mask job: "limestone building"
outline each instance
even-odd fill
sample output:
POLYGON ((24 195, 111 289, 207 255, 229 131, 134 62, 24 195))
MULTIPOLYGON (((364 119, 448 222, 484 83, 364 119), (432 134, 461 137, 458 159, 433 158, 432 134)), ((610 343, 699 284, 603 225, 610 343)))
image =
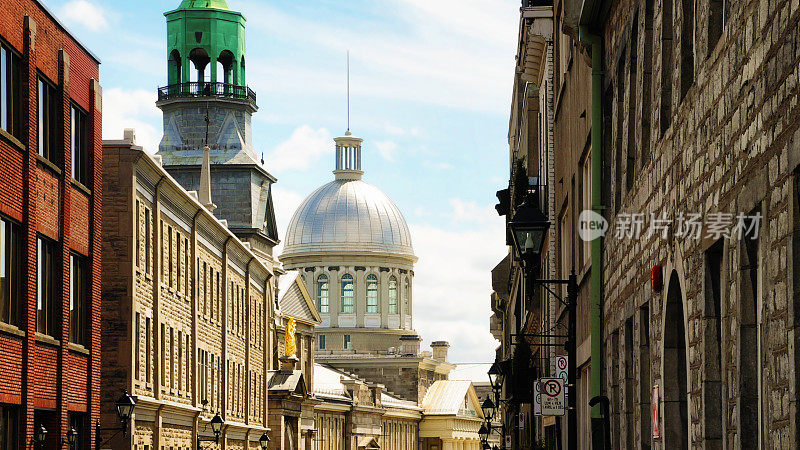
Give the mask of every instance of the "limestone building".
POLYGON ((105 428, 118 426, 113 400, 125 390, 138 398, 130 433, 124 437, 119 434, 108 444, 115 448, 159 449, 168 448, 197 448, 199 437, 212 438, 209 420, 218 412, 226 423, 220 438, 224 448, 258 449, 258 439, 267 429, 268 370, 271 362, 272 346, 270 324, 274 316, 273 268, 264 264, 255 253, 202 205, 196 192, 187 192, 161 165, 160 157, 153 157, 135 144, 132 130, 127 130, 124 141, 104 141, 104 205, 103 250, 104 262, 103 295, 102 396, 101 423, 105 428))
POLYGON ((432 352, 420 352, 419 344, 421 340, 413 328, 413 266, 417 259, 414 254, 409 229, 399 209, 382 191, 362 180, 363 171, 361 165, 362 139, 355 137, 348 130, 344 136, 335 139, 335 179, 316 190, 302 203, 292 218, 286 234, 284 251, 280 258, 284 268, 300 271, 306 287, 313 297, 322 321, 317 328, 317 361, 358 374, 366 379, 383 383, 391 390, 409 400, 419 402, 423 399, 428 385, 445 378, 453 366, 446 361, 448 343, 438 343, 432 352))
POLYGON ((276 180, 260 163, 252 141, 251 115, 258 110, 255 93, 246 85, 245 56, 245 17, 240 13, 229 9, 225 0, 183 0, 177 9, 166 13, 168 41, 167 55, 168 85, 159 89, 157 105, 162 111, 164 132, 157 154, 162 157, 164 168, 187 190, 201 191, 200 172, 205 144, 210 148, 211 182, 216 198, 226 200, 207 205, 217 217, 227 220, 228 227, 262 259, 271 260, 273 248, 278 242, 272 198, 272 185, 276 180))

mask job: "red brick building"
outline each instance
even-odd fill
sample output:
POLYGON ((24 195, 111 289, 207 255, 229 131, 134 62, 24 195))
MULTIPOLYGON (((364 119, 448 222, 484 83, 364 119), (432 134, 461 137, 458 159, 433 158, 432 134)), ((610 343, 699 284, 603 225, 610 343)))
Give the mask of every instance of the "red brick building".
POLYGON ((66 433, 73 428, 78 434, 75 449, 90 448, 99 411, 100 336, 101 202, 101 90, 98 83, 99 61, 66 31, 40 3, 33 0, 3 1, 0 16, 0 450, 31 448, 36 432, 43 427, 48 431, 40 448, 67 448, 66 433))

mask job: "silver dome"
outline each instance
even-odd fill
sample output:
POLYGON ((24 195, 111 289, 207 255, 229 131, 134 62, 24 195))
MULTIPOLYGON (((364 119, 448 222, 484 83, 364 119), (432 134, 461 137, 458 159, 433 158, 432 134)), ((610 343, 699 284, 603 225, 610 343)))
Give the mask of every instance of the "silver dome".
POLYGON ((291 220, 285 238, 285 245, 282 258, 307 254, 332 253, 345 253, 354 254, 373 253, 390 254, 415 259, 409 229, 399 209, 381 190, 359 179, 336 179, 313 192, 300 206, 291 220))

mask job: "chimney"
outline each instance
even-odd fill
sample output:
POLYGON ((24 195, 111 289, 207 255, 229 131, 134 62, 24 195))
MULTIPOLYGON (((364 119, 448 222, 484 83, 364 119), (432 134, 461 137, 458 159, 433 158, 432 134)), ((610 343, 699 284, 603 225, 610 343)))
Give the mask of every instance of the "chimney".
POLYGON ((132 145, 136 145, 136 140, 135 129, 131 128, 125 128, 124 131, 124 135, 123 140, 126 141, 132 145))
POLYGON ((448 356, 449 342, 445 341, 433 341, 431 345, 433 352, 433 359, 439 361, 444 362, 448 362, 448 356))
POLYGON ((211 187, 210 164, 210 148, 206 145, 204 147, 203 162, 200 177, 200 189, 199 193, 200 199, 200 203, 212 213, 213 213, 216 208, 211 199, 211 187))

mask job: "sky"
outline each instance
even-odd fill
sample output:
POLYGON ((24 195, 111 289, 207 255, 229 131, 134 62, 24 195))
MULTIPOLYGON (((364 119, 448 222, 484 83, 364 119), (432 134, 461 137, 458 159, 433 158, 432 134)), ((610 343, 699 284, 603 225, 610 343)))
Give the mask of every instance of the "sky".
MULTIPOLYGON (((381 188, 398 205, 410 227, 416 256, 414 295, 414 326, 428 346, 434 339, 451 341, 450 360, 459 364, 493 361, 497 343, 489 333, 490 271, 505 254, 503 221, 493 209, 496 191, 505 187, 508 179, 508 126, 519 15, 519 0, 228 0, 229 6, 247 17, 247 83, 257 94, 259 111, 253 116, 253 141, 257 152, 264 155, 267 169, 278 179, 273 196, 281 235, 297 207, 315 188, 333 179, 334 139, 346 130, 346 52, 350 50, 351 80, 351 130, 364 140, 362 162, 364 180, 381 188)), ((101 60, 104 139, 121 139, 124 128, 136 128, 137 142, 154 153, 162 136, 161 112, 155 106, 157 88, 166 84, 167 53, 165 11, 176 8, 181 0, 43 0, 73 34, 101 60)))

